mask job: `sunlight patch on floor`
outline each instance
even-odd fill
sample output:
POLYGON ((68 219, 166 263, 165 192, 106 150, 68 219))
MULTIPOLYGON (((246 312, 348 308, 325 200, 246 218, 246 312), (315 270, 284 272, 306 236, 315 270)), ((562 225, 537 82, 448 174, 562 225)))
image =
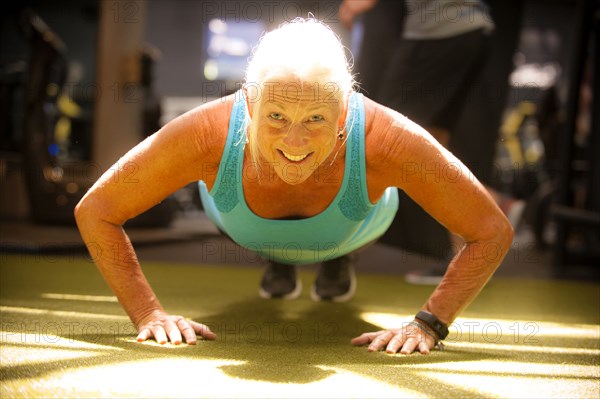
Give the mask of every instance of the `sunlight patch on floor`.
MULTIPOLYGON (((600 390, 598 379, 583 377, 556 377, 551 375, 534 377, 528 376, 515 376, 491 375, 476 373, 427 371, 416 373, 425 377, 435 379, 443 383, 474 391, 486 397, 521 398, 600 398, 600 390)), ((515 372, 524 367, 528 367, 528 363, 517 363, 515 372)), ((495 372, 484 368, 482 372, 495 372)))
POLYGON ((0 363, 3 367, 8 366, 20 366, 24 365, 73 359, 87 358, 98 355, 123 350, 118 348, 85 342, 45 333, 43 334, 33 334, 17 332, 0 331, 0 363))
POLYGON ((80 350, 106 350, 121 351, 124 349, 81 341, 68 337, 59 336, 43 331, 33 334, 29 333, 8 331, 0 331, 0 342, 2 346, 6 345, 21 346, 25 345, 34 347, 37 345, 45 350, 50 346, 55 349, 80 350))
POLYGON ((401 367, 406 368, 436 372, 454 372, 464 374, 498 374, 499 376, 508 375, 513 376, 517 374, 521 377, 528 377, 532 376, 544 378, 548 377, 553 378, 573 378, 596 379, 600 378, 600 370, 598 366, 567 364, 559 364, 537 363, 493 360, 481 360, 479 361, 469 361, 447 362, 433 363, 414 365, 406 365, 401 367))
POLYGON ((114 296, 85 295, 68 294, 50 293, 42 293, 40 298, 49 299, 67 300, 76 301, 104 302, 112 302, 117 303, 118 299, 114 296))
POLYGON ((356 398, 372 397, 385 398, 411 398, 426 397, 416 392, 399 388, 342 369, 326 366, 314 366, 333 373, 320 380, 302 384, 252 380, 237 376, 227 375, 221 368, 225 366, 237 366, 243 372, 244 362, 221 359, 211 360, 203 360, 181 357, 174 359, 157 359, 109 364, 105 366, 86 367, 51 373, 35 380, 23 379, 16 381, 7 381, 2 387, 2 395, 13 396, 17 393, 31 397, 64 397, 76 392, 78 397, 203 397, 220 398, 224 397, 265 398, 304 398, 311 397, 356 398))
MULTIPOLYGON (((489 319, 477 318, 457 318, 455 322, 450 325, 449 329, 450 333, 445 341, 452 342, 471 338, 484 337, 487 342, 492 342, 502 335, 511 337, 516 343, 521 342, 526 344, 537 343, 537 337, 559 337, 600 339, 600 325, 587 324, 559 323, 540 321, 489 319)), ((368 322, 384 328, 397 328, 413 320, 414 315, 401 315, 389 313, 371 312, 363 312, 361 317, 368 322)))
POLYGON ((30 315, 57 317, 69 317, 73 318, 80 317, 84 318, 103 319, 129 320, 129 317, 122 315, 105 314, 71 311, 67 311, 43 309, 8 306, 0 306, 0 312, 9 312, 30 315))
POLYGON ((2 364, 13 366, 21 366, 31 364, 37 364, 47 362, 52 362, 87 358, 99 355, 102 353, 79 350, 52 349, 46 348, 43 350, 33 347, 23 347, 3 344, 0 350, 0 358, 2 364))
POLYGON ((514 353, 523 352, 532 352, 550 355, 577 355, 600 356, 600 349, 595 349, 564 347, 538 346, 519 344, 512 345, 510 344, 499 344, 475 342, 453 342, 445 346, 448 347, 467 350, 470 349, 480 351, 505 351, 514 353))

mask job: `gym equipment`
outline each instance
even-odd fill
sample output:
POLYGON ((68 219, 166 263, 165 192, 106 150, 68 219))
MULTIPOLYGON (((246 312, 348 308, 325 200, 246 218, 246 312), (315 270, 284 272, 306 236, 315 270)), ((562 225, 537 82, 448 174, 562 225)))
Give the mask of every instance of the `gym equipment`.
POLYGON ((90 173, 86 165, 71 162, 67 165, 61 163, 56 156, 56 144, 52 138, 60 114, 58 106, 58 100, 67 75, 66 47, 58 35, 50 29, 42 19, 31 10, 26 10, 21 13, 20 27, 30 43, 31 55, 28 67, 28 77, 25 89, 25 118, 23 126, 22 155, 24 173, 32 218, 35 223, 68 224, 74 223, 73 210, 75 205, 93 182, 85 177, 90 173))
MULTIPOLYGON (((27 9, 20 13, 19 24, 22 32, 29 42, 31 53, 28 69, 24 100, 25 117, 22 135, 22 161, 32 221, 38 224, 50 224, 71 225, 75 223, 73 212, 75 206, 85 193, 100 176, 102 172, 95 163, 80 159, 61 156, 61 136, 64 140, 69 134, 70 122, 77 113, 77 105, 68 100, 62 95, 67 75, 68 62, 66 46, 59 36, 33 10, 27 9)), ((128 226, 145 227, 168 227, 179 207, 173 197, 169 197, 158 205, 128 222, 128 226)), ((153 115, 153 122, 159 118, 153 115)), ((140 135, 140 140, 146 136, 140 135)), ((155 124, 151 127, 156 130, 155 124)), ((148 75, 146 81, 152 76, 148 75)))

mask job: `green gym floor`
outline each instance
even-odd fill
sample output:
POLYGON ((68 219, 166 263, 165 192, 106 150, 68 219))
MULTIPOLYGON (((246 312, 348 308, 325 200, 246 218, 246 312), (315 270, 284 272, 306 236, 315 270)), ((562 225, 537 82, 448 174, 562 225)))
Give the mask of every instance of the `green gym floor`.
POLYGON ((370 273, 360 268, 356 298, 345 304, 311 302, 307 291, 314 277, 314 268, 300 268, 305 291, 298 301, 260 300, 256 291, 262 268, 253 266, 159 261, 144 261, 144 271, 167 310, 208 324, 218 335, 217 341, 200 341, 194 346, 136 342, 132 325, 88 258, 72 255, 0 254, 0 267, 0 360, 1 398, 162 397, 192 398, 271 397, 325 398, 414 397, 599 398, 600 394, 600 286, 597 282, 559 281, 551 279, 496 276, 451 328, 444 351, 433 351, 429 356, 370 353, 363 347, 352 347, 349 339, 364 332, 396 326, 408 321, 428 296, 434 286, 406 284, 401 274, 370 273))

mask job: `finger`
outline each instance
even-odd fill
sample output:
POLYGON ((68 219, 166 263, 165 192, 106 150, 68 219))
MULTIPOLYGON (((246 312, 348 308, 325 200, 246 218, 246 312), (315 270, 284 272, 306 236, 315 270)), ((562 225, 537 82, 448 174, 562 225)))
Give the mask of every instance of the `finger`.
POLYGON ((217 338, 217 335, 209 329, 209 327, 203 324, 192 321, 190 323, 195 332, 196 333, 204 338, 209 340, 213 340, 217 338))
POLYGON ((137 339, 137 342, 142 342, 152 337, 152 332, 147 328, 143 328, 139 333, 136 339, 137 339))
POLYGON ((371 343, 368 347, 368 351, 372 352, 373 351, 378 351, 388 344, 393 335, 393 334, 390 330, 379 335, 373 339, 371 343))
POLYGON ((166 344, 167 340, 166 332, 165 331, 162 325, 155 325, 150 327, 151 330, 154 337, 156 341, 157 342, 162 345, 166 344))
POLYGON ((165 323, 165 329, 170 340, 173 344, 177 345, 181 344, 182 340, 181 334, 179 329, 175 322, 171 320, 167 320, 165 323))
POLYGON ((352 339, 351 342, 354 345, 361 346, 369 343, 373 341, 373 339, 382 333, 382 331, 378 331, 380 332, 374 332, 364 333, 359 336, 352 339))
POLYGON ((373 338, 372 335, 374 333, 363 333, 363 334, 359 336, 352 339, 351 342, 354 345, 361 346, 367 344, 371 342, 373 338))
POLYGON ((195 345, 197 341, 196 337, 196 333, 188 321, 184 319, 181 319, 177 321, 177 325, 182 334, 185 341, 188 345, 195 345))
POLYGON ((409 354, 413 352, 419 343, 418 339, 414 337, 409 337, 405 342, 400 352, 402 354, 409 354))
POLYGON ((391 354, 396 353, 397 353, 404 343, 404 336, 400 334, 397 334, 390 340, 386 348, 386 352, 391 354))
POLYGON ((419 343, 418 348, 420 352, 420 353, 425 355, 430 353, 430 351, 429 344, 424 340, 419 343))

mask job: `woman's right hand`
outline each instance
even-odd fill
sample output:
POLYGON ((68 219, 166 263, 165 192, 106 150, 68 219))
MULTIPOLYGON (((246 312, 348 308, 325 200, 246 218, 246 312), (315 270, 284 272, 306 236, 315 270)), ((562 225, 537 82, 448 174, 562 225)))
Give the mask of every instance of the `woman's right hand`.
POLYGON ((169 341, 176 345, 182 344, 182 337, 188 345, 195 345, 197 341, 197 335, 209 340, 216 340, 216 334, 211 331, 207 326, 185 318, 181 316, 171 315, 164 312, 153 312, 150 316, 143 320, 138 325, 138 332, 137 341, 142 342, 153 337, 160 345, 165 344, 169 341))

